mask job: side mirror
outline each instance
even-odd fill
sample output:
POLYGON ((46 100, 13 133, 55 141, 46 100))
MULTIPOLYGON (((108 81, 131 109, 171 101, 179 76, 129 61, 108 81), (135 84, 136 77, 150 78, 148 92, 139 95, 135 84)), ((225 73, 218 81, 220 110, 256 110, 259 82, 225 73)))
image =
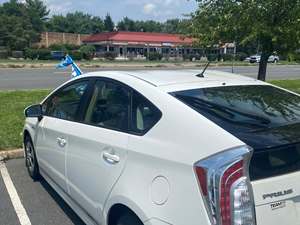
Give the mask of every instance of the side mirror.
POLYGON ((42 110, 42 106, 39 104, 35 105, 34 105, 27 107, 24 111, 25 117, 28 118, 38 118, 39 122, 42 119, 43 115, 42 110))

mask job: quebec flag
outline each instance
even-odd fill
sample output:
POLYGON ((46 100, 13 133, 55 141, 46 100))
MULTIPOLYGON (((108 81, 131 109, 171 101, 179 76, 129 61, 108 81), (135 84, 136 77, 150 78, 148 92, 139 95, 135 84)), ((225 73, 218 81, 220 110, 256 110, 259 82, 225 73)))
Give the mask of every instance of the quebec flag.
POLYGON ((66 55, 65 57, 59 65, 57 65, 57 68, 66 68, 71 65, 72 69, 72 78, 79 76, 83 74, 79 67, 77 65, 69 55, 66 55))

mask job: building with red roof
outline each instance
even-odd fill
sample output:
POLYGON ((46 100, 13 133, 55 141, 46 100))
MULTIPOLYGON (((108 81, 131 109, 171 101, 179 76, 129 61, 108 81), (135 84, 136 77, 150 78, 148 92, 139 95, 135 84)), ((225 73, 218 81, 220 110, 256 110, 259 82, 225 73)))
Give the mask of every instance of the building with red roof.
POLYGON ((170 46, 170 45, 175 46, 181 46, 186 45, 191 46, 193 42, 193 39, 191 38, 186 37, 182 35, 172 34, 160 33, 138 32, 124 32, 119 31, 115 32, 111 32, 95 34, 90 36, 85 39, 84 40, 85 43, 91 43, 108 42, 112 43, 116 42, 120 42, 123 44, 131 44, 135 45, 137 44, 141 45, 145 45, 149 44, 154 46, 158 46, 160 47, 165 45, 170 46))
POLYGON ((138 32, 132 32, 116 31, 114 32, 106 32, 92 35, 84 39, 83 43, 90 45, 94 45, 96 47, 96 51, 98 55, 104 54, 108 52, 113 53, 120 57, 138 57, 142 58, 147 56, 149 53, 156 52, 161 54, 165 57, 181 57, 185 54, 195 54, 200 53, 200 49, 193 48, 193 39, 182 35, 174 34, 160 33, 138 32))

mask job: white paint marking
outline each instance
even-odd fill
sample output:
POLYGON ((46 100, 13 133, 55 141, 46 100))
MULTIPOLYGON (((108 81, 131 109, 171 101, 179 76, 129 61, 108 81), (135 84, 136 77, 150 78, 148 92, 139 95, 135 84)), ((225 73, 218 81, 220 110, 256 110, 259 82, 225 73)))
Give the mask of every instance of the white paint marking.
POLYGON ((30 219, 29 218, 24 207, 23 206, 17 192, 13 183, 6 167, 4 163, 0 161, 0 171, 5 185, 8 193, 10 197, 12 203, 21 225, 31 225, 30 219))

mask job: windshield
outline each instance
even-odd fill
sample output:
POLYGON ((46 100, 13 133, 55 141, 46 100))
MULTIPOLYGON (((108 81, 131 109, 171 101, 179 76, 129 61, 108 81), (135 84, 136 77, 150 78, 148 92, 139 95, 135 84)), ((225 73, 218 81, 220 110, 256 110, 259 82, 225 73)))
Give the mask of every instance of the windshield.
POLYGON ((272 128, 300 122, 300 97, 296 95, 271 86, 263 85, 253 85, 249 86, 229 86, 208 88, 188 90, 172 93, 177 98, 193 108, 200 113, 228 131, 235 133, 255 130, 260 129, 272 128))
POLYGON ((253 148, 254 152, 250 165, 250 176, 251 180, 255 180, 284 174, 300 170, 300 97, 296 95, 271 86, 264 85, 262 86, 227 86, 189 90, 172 93, 174 96, 200 113, 253 148))

